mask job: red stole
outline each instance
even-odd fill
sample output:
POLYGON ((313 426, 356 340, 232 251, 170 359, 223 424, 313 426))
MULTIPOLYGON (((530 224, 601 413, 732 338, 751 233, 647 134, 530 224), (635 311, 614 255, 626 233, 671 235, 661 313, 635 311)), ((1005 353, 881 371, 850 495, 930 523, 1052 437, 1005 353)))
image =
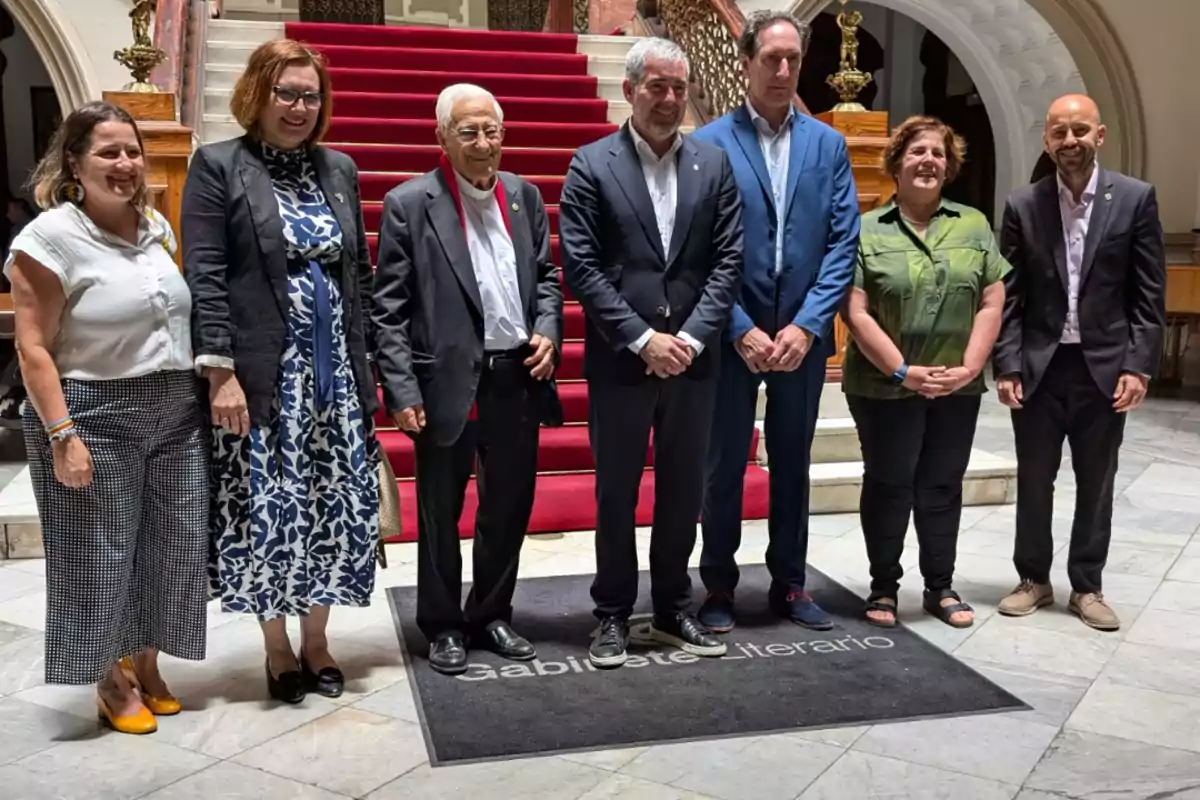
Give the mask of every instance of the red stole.
MULTIPOLYGON (((465 237, 466 237, 466 222, 461 195, 456 173, 445 154, 440 157, 439 165, 448 188, 456 206, 465 237)), ((498 175, 493 191, 507 232, 512 239, 512 231, 504 189, 498 175)), ((477 420, 477 403, 473 403, 469 413, 468 420, 477 420)))

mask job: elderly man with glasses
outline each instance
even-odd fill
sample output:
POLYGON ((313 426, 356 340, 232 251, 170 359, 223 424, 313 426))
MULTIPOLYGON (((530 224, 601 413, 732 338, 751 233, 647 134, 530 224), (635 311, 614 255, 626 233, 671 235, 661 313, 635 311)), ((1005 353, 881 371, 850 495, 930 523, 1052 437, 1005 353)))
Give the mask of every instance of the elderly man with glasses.
POLYGON ((438 138, 444 152, 439 167, 392 190, 385 199, 375 286, 374 322, 377 327, 377 362, 388 413, 415 441, 418 506, 418 625, 430 643, 430 667, 448 675, 466 671, 468 646, 477 646, 514 660, 533 660, 536 649, 510 627, 519 556, 534 498, 539 424, 561 424, 561 411, 552 377, 561 347, 563 295, 556 266, 551 262, 548 218, 538 189, 518 176, 498 170, 504 130, 502 111, 491 93, 464 83, 444 89, 436 104, 438 138), (477 458, 478 501, 473 550, 473 587, 463 608, 458 528, 466 487, 477 458))

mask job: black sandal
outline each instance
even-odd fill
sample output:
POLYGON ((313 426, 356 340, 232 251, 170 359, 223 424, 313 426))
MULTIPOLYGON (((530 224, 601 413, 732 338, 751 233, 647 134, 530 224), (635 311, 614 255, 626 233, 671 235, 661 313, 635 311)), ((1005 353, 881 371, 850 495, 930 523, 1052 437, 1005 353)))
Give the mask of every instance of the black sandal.
POLYGON ((873 593, 868 598, 863 613, 864 618, 867 623, 874 626, 884 628, 895 628, 898 622, 898 616, 897 599, 886 595, 873 593), (892 618, 890 622, 884 621, 870 617, 867 613, 871 611, 890 614, 892 618))
POLYGON ((971 627, 974 623, 974 617, 966 623, 952 621, 952 617, 955 613, 966 612, 974 613, 973 607, 962 601, 960 596, 950 588, 935 591, 925 590, 923 596, 923 607, 926 612, 952 627, 961 629, 971 627), (941 601, 949 597, 957 602, 942 606, 941 601))

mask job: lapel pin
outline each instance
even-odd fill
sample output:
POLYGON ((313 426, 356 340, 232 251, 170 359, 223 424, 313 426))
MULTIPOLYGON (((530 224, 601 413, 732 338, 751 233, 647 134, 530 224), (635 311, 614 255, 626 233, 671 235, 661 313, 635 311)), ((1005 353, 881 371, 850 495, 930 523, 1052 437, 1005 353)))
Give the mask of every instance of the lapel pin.
POLYGON ((693 164, 693 167, 694 171, 698 171, 699 169, 699 168, 698 164, 693 164))
POLYGON ((518 212, 520 211, 520 207, 518 203, 514 202, 513 202, 511 207, 514 212, 518 212))
POLYGON ((1112 193, 1110 192, 1106 192, 1104 196, 1105 200, 1107 201, 1111 201, 1112 199, 1112 193))
POLYGON ((334 193, 334 195, 335 199, 339 202, 344 202, 343 195, 340 193, 334 193))

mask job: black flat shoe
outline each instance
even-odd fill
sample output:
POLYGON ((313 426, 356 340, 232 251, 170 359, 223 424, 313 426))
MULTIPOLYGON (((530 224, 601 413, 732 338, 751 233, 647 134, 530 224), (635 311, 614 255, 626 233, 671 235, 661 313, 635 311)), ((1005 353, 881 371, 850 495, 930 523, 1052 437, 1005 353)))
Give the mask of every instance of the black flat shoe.
POLYGON ((440 673, 450 675, 457 675, 465 673, 467 669, 467 649, 465 641, 461 634, 454 633, 440 634, 430 645, 429 654, 429 660, 431 668, 440 673))
POLYGON ((536 658, 536 651, 533 645, 526 639, 515 632, 507 622, 500 620, 488 624, 480 638, 480 646, 506 659, 520 661, 528 661, 536 658))
POLYGON ((344 675, 337 667, 325 667, 314 673, 302 654, 300 662, 301 670, 307 687, 322 696, 332 698, 340 697, 344 690, 344 675))
POLYGON ((269 695, 276 700, 291 704, 296 704, 302 702, 306 696, 305 680, 301 672, 297 670, 292 670, 282 673, 277 677, 272 674, 269 657, 265 661, 265 670, 269 695))

